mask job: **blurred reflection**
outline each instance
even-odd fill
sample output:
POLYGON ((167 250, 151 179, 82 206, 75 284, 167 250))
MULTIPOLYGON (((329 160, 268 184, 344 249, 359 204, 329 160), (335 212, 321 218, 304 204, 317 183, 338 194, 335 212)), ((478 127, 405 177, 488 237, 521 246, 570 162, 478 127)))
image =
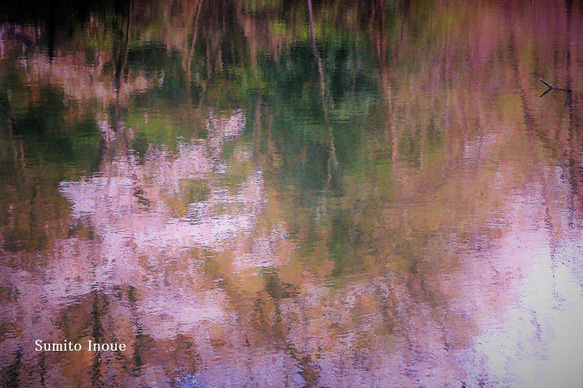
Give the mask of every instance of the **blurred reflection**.
POLYGON ((365 3, 223 1, 222 5, 201 1, 117 2, 74 6, 65 18, 65 4, 53 1, 45 11, 4 5, 0 36, 0 173, 3 183, 0 189, 0 361, 3 385, 314 386, 386 386, 581 385, 582 337, 578 323, 583 317, 582 109, 583 71, 577 37, 583 35, 580 3, 480 2, 441 4, 391 1, 365 3), (37 352, 35 340, 127 344, 126 352, 37 352), (554 90, 539 99, 545 88, 540 77, 569 92, 554 90))

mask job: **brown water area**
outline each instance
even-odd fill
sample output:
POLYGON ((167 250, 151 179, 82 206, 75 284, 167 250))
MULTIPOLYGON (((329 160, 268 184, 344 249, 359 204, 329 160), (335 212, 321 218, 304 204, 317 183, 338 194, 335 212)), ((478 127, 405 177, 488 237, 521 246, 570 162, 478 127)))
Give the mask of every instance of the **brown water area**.
POLYGON ((342 0, 188 0, 10 1, 0 6, 0 386, 17 387, 583 387, 583 5, 581 1, 342 0))

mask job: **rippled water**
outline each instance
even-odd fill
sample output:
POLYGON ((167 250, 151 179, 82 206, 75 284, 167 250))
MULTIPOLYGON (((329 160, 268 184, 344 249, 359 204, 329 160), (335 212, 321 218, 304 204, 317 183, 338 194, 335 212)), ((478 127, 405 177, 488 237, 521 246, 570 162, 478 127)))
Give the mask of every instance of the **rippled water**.
POLYGON ((356 3, 335 1, 133 1, 48 4, 45 8, 28 1, 0 6, 0 384, 7 386, 268 386, 377 387, 583 386, 583 39, 583 6, 580 1, 377 1, 356 3), (116 345, 117 350, 89 351, 87 342, 116 345))

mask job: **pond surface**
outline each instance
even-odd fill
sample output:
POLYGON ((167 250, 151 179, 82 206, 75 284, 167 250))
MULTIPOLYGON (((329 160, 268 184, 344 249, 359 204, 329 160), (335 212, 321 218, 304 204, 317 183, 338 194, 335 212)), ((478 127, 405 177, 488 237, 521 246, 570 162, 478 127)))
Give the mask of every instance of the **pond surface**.
POLYGON ((583 6, 580 1, 258 1, 154 1, 52 2, 44 8, 28 0, 0 7, 0 382, 4 386, 172 386, 377 387, 583 386, 583 6), (87 342, 117 346, 117 351, 88 351, 87 342))

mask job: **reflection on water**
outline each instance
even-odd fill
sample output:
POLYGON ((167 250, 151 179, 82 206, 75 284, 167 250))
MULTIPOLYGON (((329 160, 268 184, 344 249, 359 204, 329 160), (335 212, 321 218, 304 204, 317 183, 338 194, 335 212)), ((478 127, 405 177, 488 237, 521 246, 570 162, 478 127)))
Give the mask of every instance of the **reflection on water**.
POLYGON ((582 5, 578 2, 417 2, 382 1, 369 3, 224 1, 221 7, 202 1, 123 2, 70 6, 56 1, 44 10, 24 4, 0 8, 0 177, 0 359, 2 385, 44 386, 583 386, 583 263, 583 135, 581 131, 583 88, 582 5), (80 352, 38 351, 36 341, 83 344, 80 352), (127 351, 87 352, 86 342, 127 344, 127 351), (539 98, 546 89, 540 77, 558 87, 539 98))

